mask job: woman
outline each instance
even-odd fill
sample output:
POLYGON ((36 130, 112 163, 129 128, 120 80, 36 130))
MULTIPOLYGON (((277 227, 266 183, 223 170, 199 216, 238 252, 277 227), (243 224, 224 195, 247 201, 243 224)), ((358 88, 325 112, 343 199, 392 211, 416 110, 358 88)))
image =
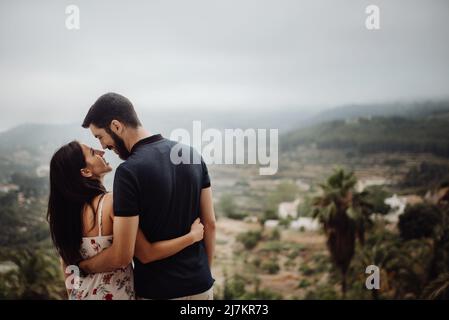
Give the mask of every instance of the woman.
MULTIPOLYGON (((53 156, 50 163, 50 193, 47 217, 53 242, 60 256, 65 275, 66 266, 78 264, 81 260, 90 258, 111 245, 113 240, 113 223, 114 219, 112 194, 107 192, 103 184, 103 177, 112 170, 103 157, 104 152, 89 147, 76 141, 73 141, 61 147, 53 156)), ((76 284, 69 275, 66 281, 69 299, 77 300, 84 299, 135 299, 134 291, 133 273, 131 264, 124 268, 111 272, 92 274, 80 277, 76 284)), ((162 259, 175 254, 203 238, 203 226, 197 218, 192 225, 189 233, 181 237, 153 243, 149 243, 139 229, 137 238, 135 254, 138 259, 145 263, 162 259)))

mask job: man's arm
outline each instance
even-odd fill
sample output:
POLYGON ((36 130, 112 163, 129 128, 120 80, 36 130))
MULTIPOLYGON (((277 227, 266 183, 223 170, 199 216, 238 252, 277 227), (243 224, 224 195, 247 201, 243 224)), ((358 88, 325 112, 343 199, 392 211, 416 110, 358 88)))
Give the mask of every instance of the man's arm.
POLYGON ((192 225, 190 232, 183 236, 177 238, 150 243, 140 229, 138 231, 135 249, 135 255, 139 260, 140 262, 144 264, 159 260, 164 259, 177 253, 196 242, 201 241, 203 237, 204 228, 198 217, 192 225))
POLYGON ((88 273, 95 273, 112 271, 116 269, 125 267, 131 263, 134 253, 137 231, 138 230, 139 216, 124 217, 114 217, 113 230, 113 236, 114 236, 112 245, 98 254, 91 258, 83 261, 79 265, 82 270, 88 273))
POLYGON ((202 189, 200 199, 200 219, 204 226, 204 240, 206 251, 208 258, 210 268, 213 261, 215 249, 216 227, 216 222, 214 209, 213 204, 211 187, 202 189))

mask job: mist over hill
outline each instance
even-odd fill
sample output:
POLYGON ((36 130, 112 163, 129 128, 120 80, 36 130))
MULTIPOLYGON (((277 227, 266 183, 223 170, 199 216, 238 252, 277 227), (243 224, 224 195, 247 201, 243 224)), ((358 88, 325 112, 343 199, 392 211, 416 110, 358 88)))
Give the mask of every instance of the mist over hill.
MULTIPOLYGON (((303 144, 315 143, 322 147, 345 148, 350 147, 374 150, 384 149, 378 145, 389 146, 390 150, 408 150, 427 151, 431 149, 442 155, 449 154, 446 148, 449 132, 449 101, 408 103, 354 105, 337 107, 317 114, 308 114, 291 108, 284 112, 269 111, 233 113, 220 112, 210 113, 165 113, 143 114, 142 119, 143 125, 153 133, 161 133, 168 138, 173 129, 184 128, 191 133, 193 120, 201 120, 202 130, 213 128, 221 130, 228 128, 279 128, 281 151, 303 144)), ((94 139, 88 130, 84 129, 76 122, 66 124, 21 124, 0 134, 0 149, 3 165, 12 164, 34 167, 47 164, 54 151, 63 144, 75 139, 100 149, 98 141, 94 139)), ((114 166, 121 162, 116 156, 107 154, 105 155, 114 166)))
POLYGON ((449 116, 449 100, 443 100, 441 101, 428 101, 406 102, 401 102, 377 104, 357 104, 345 105, 320 112, 316 115, 309 118, 306 124, 311 125, 336 120, 348 120, 362 117, 366 118, 373 117, 388 117, 395 116, 411 118, 428 117, 434 116, 441 117, 444 115, 449 116))

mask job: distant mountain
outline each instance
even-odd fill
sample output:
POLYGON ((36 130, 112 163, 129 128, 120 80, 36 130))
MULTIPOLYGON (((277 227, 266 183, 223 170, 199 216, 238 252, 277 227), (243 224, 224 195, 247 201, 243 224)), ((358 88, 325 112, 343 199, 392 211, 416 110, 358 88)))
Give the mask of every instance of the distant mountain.
MULTIPOLYGON (((160 110, 150 114, 144 114, 141 118, 144 125, 153 133, 161 133, 168 138, 173 130, 181 128, 186 130, 192 133, 193 127, 193 121, 200 120, 202 125, 202 131, 211 128, 222 130, 229 128, 278 128, 282 133, 295 128, 298 122, 305 120, 311 114, 292 108, 288 108, 284 112, 261 110, 253 111, 247 110, 224 112, 225 111, 215 112, 200 111, 190 112, 186 111, 176 112, 165 112, 160 110)), ((98 142, 92 137, 88 130, 84 129, 78 124, 39 124, 30 123, 19 125, 9 130, 0 133, 0 151, 5 152, 11 152, 24 149, 38 153, 43 150, 45 153, 50 149, 54 151, 56 147, 75 139, 96 145, 98 146, 98 142)))
MULTIPOLYGON (((0 133, 0 181, 8 181, 9 177, 14 173, 24 173, 30 175, 37 174, 38 169, 47 167, 53 154, 60 146, 73 140, 77 140, 98 148, 98 141, 90 134, 89 130, 84 129, 78 124, 55 125, 53 124, 22 124, 10 130, 0 133)), ((114 168, 121 162, 115 155, 108 155, 106 157, 114 168)), ((113 173, 106 177, 105 184, 110 188, 112 184, 113 173)))
MULTIPOLYGON (((394 140, 392 136, 395 132, 400 136, 406 134, 412 139, 426 141, 430 139, 447 139, 448 135, 440 121, 449 122, 449 101, 443 102, 419 102, 410 104, 404 103, 374 105, 356 105, 339 107, 322 112, 315 116, 290 108, 283 112, 261 110, 257 112, 248 110, 228 113, 210 112, 178 112, 156 113, 151 116, 147 114, 142 116, 143 124, 154 133, 160 132, 168 138, 172 130, 180 127, 192 132, 192 120, 202 120, 202 131, 210 128, 222 129, 229 128, 279 128, 281 135, 281 145, 284 149, 289 148, 305 143, 317 143, 322 146, 339 145, 336 140, 343 142, 359 136, 359 140, 369 134, 373 137, 389 137, 394 140), (394 121, 381 120, 360 122, 356 124, 355 120, 363 118, 380 117, 389 118, 398 116, 410 120, 403 122, 400 132, 394 121), (433 131, 433 136, 424 137, 433 131), (431 127, 435 124, 439 131, 431 127)), ((94 146, 98 147, 98 141, 92 137, 89 131, 84 129, 78 124, 23 124, 4 132, 0 132, 0 157, 15 162, 16 160, 31 159, 34 167, 37 164, 46 164, 55 150, 63 144, 76 139, 94 146), (19 153, 26 152, 25 156, 19 153)))
POLYGON ((36 152, 48 148, 54 148, 75 139, 89 139, 89 133, 78 125, 71 124, 65 125, 43 124, 22 124, 7 131, 0 133, 0 150, 5 151, 11 151, 23 149, 32 150, 36 152))
MULTIPOLYGON (((0 180, 6 181, 12 172, 35 172, 39 166, 48 166, 52 154, 62 145, 76 139, 95 147, 100 147, 98 141, 90 134, 89 130, 84 129, 78 124, 36 124, 30 123, 21 125, 0 133, 0 180)), ((144 125, 153 133, 161 133, 169 139, 172 130, 180 128, 185 129, 192 134, 194 120, 201 120, 202 132, 209 128, 221 130, 228 128, 279 128, 281 133, 295 127, 298 120, 306 118, 306 114, 298 110, 290 109, 284 113, 261 110, 257 112, 246 110, 239 112, 190 112, 186 111, 180 112, 156 112, 152 115, 144 114, 141 118, 144 125)), ((121 162, 117 156, 111 152, 106 152, 106 158, 114 168, 121 162)), ((108 175, 110 181, 113 174, 108 175)))
POLYGON ((439 156, 449 157, 449 110, 441 108, 417 108, 409 107, 407 113, 401 115, 357 117, 325 122, 294 130, 280 137, 281 151, 290 151, 301 145, 314 145, 321 148, 353 150, 361 153, 384 152, 401 152, 432 153, 439 156))
POLYGON ((397 116, 411 118, 428 117, 435 116, 439 118, 445 116, 449 118, 449 101, 420 101, 422 102, 406 103, 401 102, 395 103, 373 104, 362 104, 346 105, 323 111, 316 115, 308 119, 307 124, 310 125, 336 120, 347 120, 361 118, 379 117, 380 116, 386 117, 397 116))
MULTIPOLYGON (((185 111, 180 112, 157 110, 150 114, 143 114, 141 118, 144 125, 153 133, 161 133, 168 138, 173 130, 183 128, 192 134, 193 126, 193 121, 201 120, 202 131, 211 128, 220 130, 238 128, 244 129, 251 128, 277 128, 281 133, 296 128, 298 123, 305 120, 310 114, 294 108, 288 108, 282 112, 261 109, 256 111, 246 110, 224 112, 226 111, 208 112, 207 110, 191 112, 185 111)), ((98 147, 98 142, 93 138, 88 130, 82 128, 80 124, 45 124, 25 123, 0 133, 0 150, 1 154, 24 150, 37 154, 47 154, 63 144, 75 139, 88 143, 98 147)))

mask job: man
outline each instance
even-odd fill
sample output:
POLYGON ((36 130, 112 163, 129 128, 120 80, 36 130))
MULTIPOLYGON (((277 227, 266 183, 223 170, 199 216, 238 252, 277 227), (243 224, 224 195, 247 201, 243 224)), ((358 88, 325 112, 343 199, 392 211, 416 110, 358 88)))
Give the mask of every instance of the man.
MULTIPOLYGON (((142 126, 131 102, 123 96, 115 93, 107 93, 99 98, 88 111, 82 126, 90 129, 93 135, 98 139, 104 149, 114 150, 124 162, 116 169, 113 188, 114 206, 114 240, 112 246, 90 259, 81 262, 79 266, 84 271, 89 273, 104 272, 128 265, 134 255, 134 250, 144 250, 135 236, 139 227, 147 240, 151 242, 169 239, 183 235, 189 230, 193 221, 199 216, 204 226, 204 240, 194 244, 168 258, 150 263, 134 258, 134 274, 136 295, 141 298, 150 299, 213 299, 213 280, 210 269, 213 259, 215 243, 215 216, 213 208, 211 187, 207 167, 201 158, 201 164, 174 164, 170 158, 170 152, 177 143, 164 138, 159 134, 151 135, 142 126)), ((194 154, 193 148, 187 147, 194 154)))

